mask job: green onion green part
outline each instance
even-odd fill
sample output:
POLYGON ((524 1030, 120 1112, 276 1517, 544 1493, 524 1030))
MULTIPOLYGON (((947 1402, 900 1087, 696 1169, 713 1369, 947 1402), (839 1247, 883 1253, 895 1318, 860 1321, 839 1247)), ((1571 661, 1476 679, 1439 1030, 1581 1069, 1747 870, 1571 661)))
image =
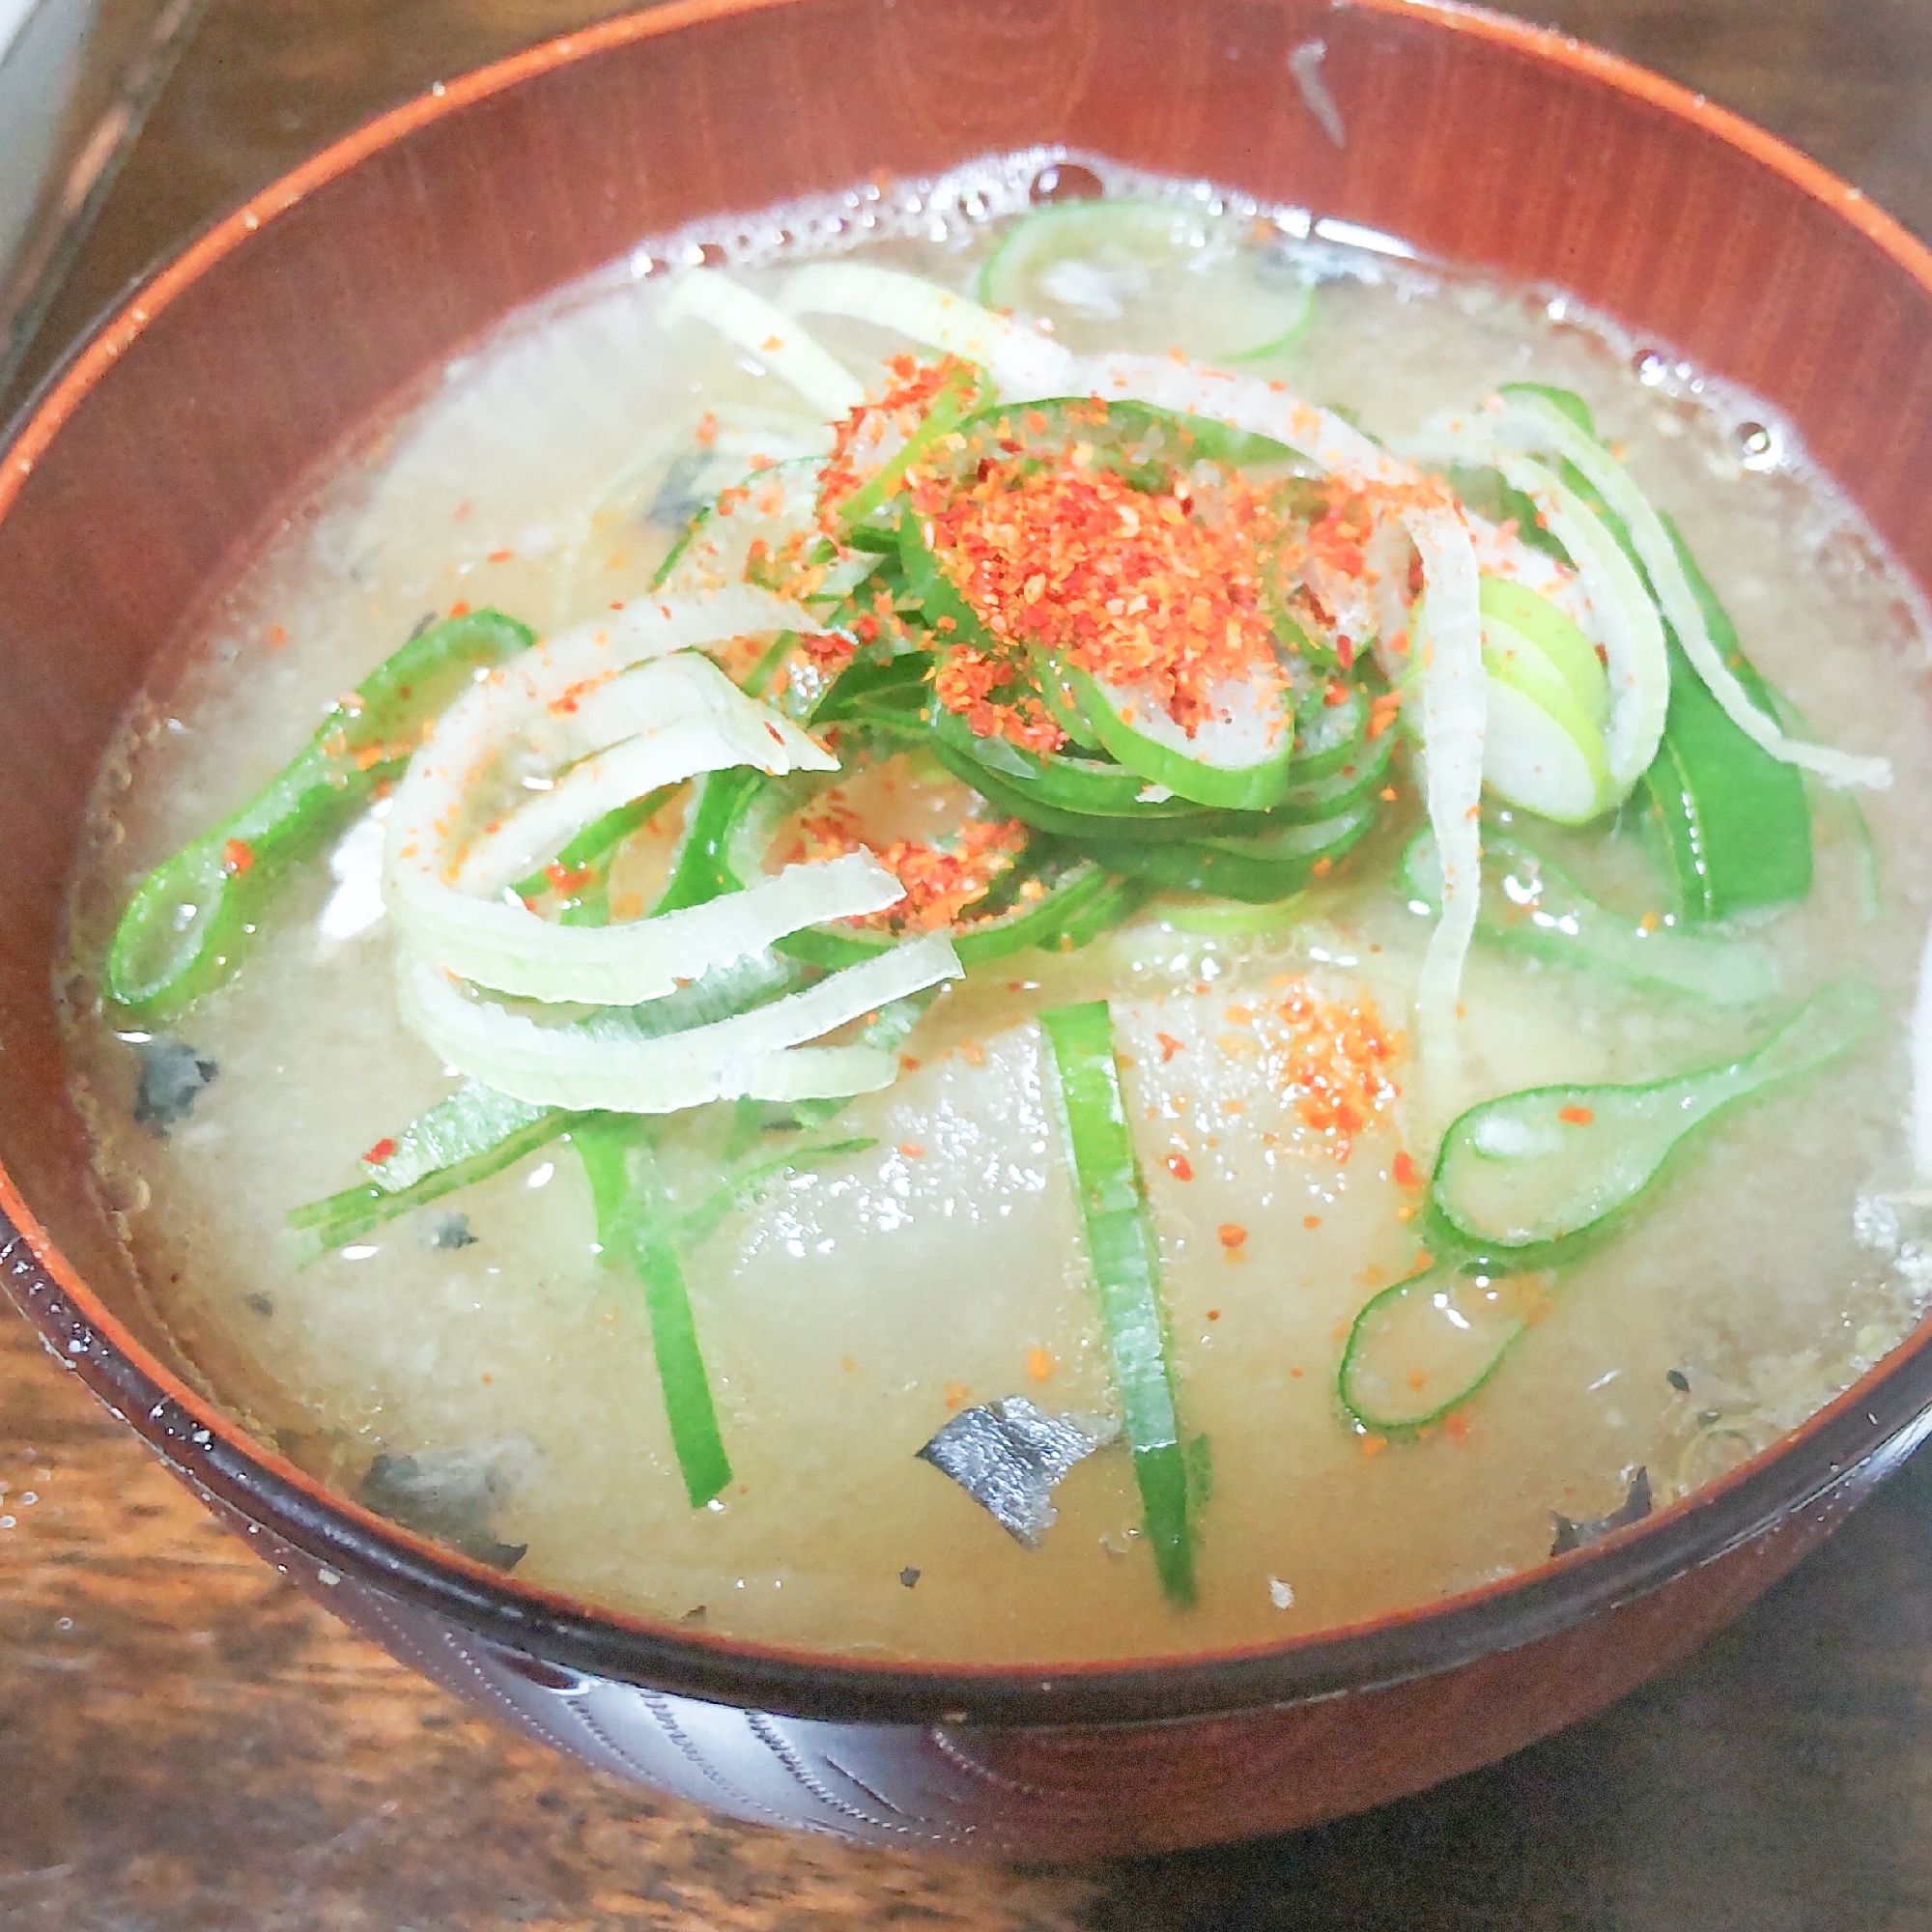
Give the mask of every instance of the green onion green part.
POLYGON ((1075 1180, 1099 1303, 1101 1320, 1145 1514, 1145 1524, 1164 1592, 1175 1605, 1190 1605, 1195 1595, 1186 1462, 1180 1440, 1161 1302, 1158 1243, 1121 1091, 1110 1009, 1104 1001, 1049 1009, 1039 1016, 1048 1050, 1048 1088, 1075 1180))
POLYGON ((422 723, 447 707, 475 669, 497 666, 535 641, 530 629, 494 611, 482 611, 423 628, 357 686, 352 698, 332 707, 303 750, 248 803, 155 869, 138 887, 118 923, 105 961, 102 991, 124 1014, 146 1023, 163 1021, 229 977, 274 892, 293 865, 311 856, 363 808, 381 781, 398 774, 415 747, 422 723))

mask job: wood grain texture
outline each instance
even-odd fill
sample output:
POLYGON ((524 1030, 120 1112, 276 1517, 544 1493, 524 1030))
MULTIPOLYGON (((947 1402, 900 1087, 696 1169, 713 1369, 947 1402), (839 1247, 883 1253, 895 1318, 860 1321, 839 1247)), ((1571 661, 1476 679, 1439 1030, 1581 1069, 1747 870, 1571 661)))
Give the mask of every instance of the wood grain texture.
MULTIPOLYGON (((1932 1926, 1925 1727, 1932 1711, 1932 1472, 1909 1472, 1820 1557, 1692 1663, 1596 1721, 1496 1768, 1363 1819, 1262 1846, 1072 1877, 1009 1875, 830 1846, 717 1821, 580 1771, 486 1724, 356 1640, 261 1569, 11 1324, 0 1354, 0 1925, 122 1928, 538 1926, 776 1927, 904 1924, 1059 1928, 1358 1927, 1861 1928, 1932 1926)), ((224 0, 185 63, 48 332, 73 327, 155 250, 377 106, 600 11, 554 0, 224 0)), ((1672 7, 1596 1, 1529 11, 1630 52, 1787 133, 1927 232, 1932 220, 1932 12, 1914 0, 1697 0, 1672 7)))

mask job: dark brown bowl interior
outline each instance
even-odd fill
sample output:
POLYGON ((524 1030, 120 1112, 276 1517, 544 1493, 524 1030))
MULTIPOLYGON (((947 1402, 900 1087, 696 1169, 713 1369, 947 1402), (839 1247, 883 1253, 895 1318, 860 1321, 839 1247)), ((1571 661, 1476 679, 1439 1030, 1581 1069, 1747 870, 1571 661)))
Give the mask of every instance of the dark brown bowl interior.
POLYGON ((1247 1709, 1428 1674, 1548 1637, 1741 1548, 1807 1504, 1857 1493, 1920 1439, 1932 1394, 1924 1331, 1802 1432, 1699 1498, 1574 1558, 1435 1607, 1251 1653, 1040 1672, 862 1664, 663 1630, 513 1583, 333 1497, 192 1394, 136 1296, 87 1183, 83 1129, 65 1098, 50 986, 67 871, 95 766, 153 660, 328 452, 504 314, 675 226, 868 177, 932 173, 976 154, 1060 142, 1402 235, 1429 254, 1563 288, 1775 403, 1921 582, 1932 573, 1932 264, 1882 215, 1772 140, 1636 71, 1504 21, 1381 0, 786 0, 694 1, 581 35, 440 91, 335 148, 204 238, 106 324, 45 392, 0 462, 0 687, 9 836, 0 841, 0 1204, 19 1235, 3 1249, 10 1289, 55 1350, 207 1496, 332 1569, 526 1652, 613 1678, 800 1716, 1011 1723, 1115 1722, 1247 1709), (1349 138, 1335 144, 1291 80, 1290 51, 1319 37, 1349 138))

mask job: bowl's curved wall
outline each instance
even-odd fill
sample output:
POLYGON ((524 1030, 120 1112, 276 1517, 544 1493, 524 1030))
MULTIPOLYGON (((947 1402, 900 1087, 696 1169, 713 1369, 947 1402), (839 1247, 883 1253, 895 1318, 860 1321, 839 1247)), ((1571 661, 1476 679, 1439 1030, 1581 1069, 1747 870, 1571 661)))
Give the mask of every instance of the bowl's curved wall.
MULTIPOLYGON (((65 1098, 50 980, 67 869, 95 766, 153 659, 320 459, 443 358, 510 311, 675 225, 886 173, 931 173, 977 153, 1059 141, 1404 236, 1427 252, 1565 287, 1776 402, 1921 581, 1932 572, 1932 262, 1880 214, 1773 141, 1649 76, 1514 24, 1396 0, 695 0, 578 36, 440 91, 333 149, 202 240, 102 327, 0 455, 0 703, 8 837, 0 841, 0 1206, 20 1236, 0 1240, 0 1273, 54 1347, 221 1509, 283 1548, 293 1570, 408 1646, 477 1635, 455 1678, 580 1696, 541 1678, 562 1668, 630 1681, 633 1715, 667 1690, 824 1720, 875 1719, 870 1747, 912 1737, 952 1821, 1035 1855, 1166 1843, 1306 1821, 1461 1770, 1603 1703, 1747 1602, 1926 1427, 1932 1355, 1923 1333, 1791 1440, 1698 1500, 1529 1578, 1371 1627, 1243 1657, 1035 1676, 858 1665, 652 1629, 518 1586, 339 1503, 196 1398, 147 1317, 87 1183, 83 1130, 65 1098), (1297 87, 1290 55, 1319 39, 1342 140, 1297 87), (1257 1767, 1250 1791, 1225 1788, 1231 1755, 1257 1767), (1022 1730, 961 1733, 948 1714, 1022 1730)), ((836 1807, 808 1821, 869 1833, 836 1807)))

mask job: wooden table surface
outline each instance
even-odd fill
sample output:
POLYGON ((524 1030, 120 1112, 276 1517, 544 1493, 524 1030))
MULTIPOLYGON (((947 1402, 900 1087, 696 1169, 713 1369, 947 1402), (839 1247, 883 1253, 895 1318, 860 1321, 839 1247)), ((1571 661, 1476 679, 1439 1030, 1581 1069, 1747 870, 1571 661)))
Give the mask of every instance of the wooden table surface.
MULTIPOLYGON (((224 1534, 10 1319, 0 1316, 0 1926, 88 1932, 478 1932, 650 1927, 728 1932, 924 1926, 989 1932, 1899 1932, 1932 1927, 1932 1460, 1911 1466, 1795 1577, 1686 1665, 1598 1719, 1493 1768, 1364 1818, 1245 1847, 1071 1873, 1021 1872, 855 1850, 723 1821, 591 1774, 495 1728, 350 1634, 224 1534)), ((39 366, 153 255, 380 105, 603 12, 575 0, 213 0, 43 332, 39 366)), ((1628 52, 1791 137, 1932 237, 1932 0, 1549 0, 1512 9, 1628 52)))

